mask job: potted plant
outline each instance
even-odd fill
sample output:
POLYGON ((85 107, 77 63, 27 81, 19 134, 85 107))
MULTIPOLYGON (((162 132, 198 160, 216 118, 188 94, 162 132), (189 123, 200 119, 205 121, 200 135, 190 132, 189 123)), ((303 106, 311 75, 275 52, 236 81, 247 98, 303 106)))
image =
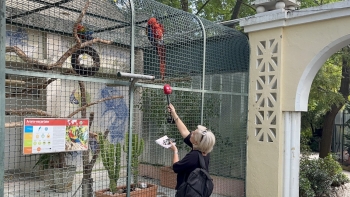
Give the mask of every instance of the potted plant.
POLYGON ((52 165, 51 161, 53 161, 52 157, 57 157, 59 155, 55 154, 44 154, 40 155, 38 160, 35 164, 33 168, 34 169, 35 169, 34 173, 42 180, 44 181, 44 186, 50 188, 50 189, 54 189, 54 178, 53 171, 54 165, 52 165))
POLYGON ((67 153, 52 153, 44 154, 40 155, 40 156, 34 167, 39 166, 44 172, 44 174, 43 178, 46 183, 45 185, 47 185, 50 189, 54 189, 55 192, 58 192, 63 193, 72 191, 72 184, 75 176, 76 170, 76 166, 72 165, 67 165, 66 162, 65 158, 67 153))
MULTIPOLYGON (((109 142, 109 141, 102 137, 102 134, 99 134, 99 141, 102 160, 104 166, 108 172, 108 176, 110 180, 110 185, 108 189, 99 190, 95 192, 96 197, 105 197, 118 196, 122 197, 127 195, 126 186, 117 186, 117 182, 119 178, 121 158, 121 145, 118 143, 114 145, 109 142)), ((132 145, 132 165, 131 163, 133 178, 133 183, 131 186, 131 192, 132 196, 152 197, 156 197, 157 193, 157 186, 152 184, 138 184, 138 168, 139 162, 138 158, 141 154, 143 150, 144 143, 143 139, 139 138, 137 134, 133 134, 132 145)), ((123 149, 127 154, 128 146, 128 138, 129 140, 128 133, 125 138, 125 143, 123 149)))
POLYGON ((103 164, 108 173, 108 177, 110 182, 109 184, 109 188, 95 192, 96 196, 97 197, 101 197, 110 196, 116 194, 118 189, 117 188, 117 183, 119 178, 121 166, 121 147, 120 143, 115 144, 111 144, 107 139, 102 136, 102 133, 99 133, 98 138, 99 139, 100 151, 102 159, 103 164))
MULTIPOLYGON (((131 186, 133 195, 138 197, 137 193, 138 193, 143 197, 156 197, 157 193, 157 185, 151 184, 139 183, 138 179, 139 171, 139 163, 140 165, 139 157, 142 153, 144 149, 144 140, 137 134, 132 134, 131 155, 131 168, 133 179, 133 183, 131 186)), ((127 153, 127 158, 128 156, 129 142, 129 133, 126 133, 125 138, 125 140, 123 148, 124 152, 127 153)))

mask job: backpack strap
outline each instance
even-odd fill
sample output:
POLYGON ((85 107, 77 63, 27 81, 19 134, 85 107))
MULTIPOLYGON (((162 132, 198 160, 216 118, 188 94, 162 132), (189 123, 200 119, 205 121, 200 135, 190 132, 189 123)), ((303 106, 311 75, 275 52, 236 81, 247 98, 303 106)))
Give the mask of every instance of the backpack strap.
POLYGON ((198 152, 200 165, 202 169, 206 170, 206 168, 204 158, 201 152, 200 151, 196 151, 198 152))
MULTIPOLYGON (((201 152, 199 151, 195 151, 197 152, 199 157, 200 167, 201 168, 205 170, 206 170, 204 158, 201 152)), ((186 173, 184 177, 183 182, 186 182, 188 177, 190 173, 186 173)))

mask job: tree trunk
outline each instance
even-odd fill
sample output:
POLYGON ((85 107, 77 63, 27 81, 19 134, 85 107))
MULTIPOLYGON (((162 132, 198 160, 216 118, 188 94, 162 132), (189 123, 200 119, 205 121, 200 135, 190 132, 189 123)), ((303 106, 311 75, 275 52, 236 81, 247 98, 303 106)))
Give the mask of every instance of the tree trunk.
POLYGON ((188 12, 188 0, 181 0, 181 6, 183 11, 188 12))
POLYGON ((336 105, 333 105, 330 111, 326 113, 323 126, 321 142, 320 143, 320 150, 319 157, 322 158, 326 157, 331 150, 332 135, 333 133, 334 120, 337 114, 341 108, 342 106, 337 107, 336 105))
MULTIPOLYGON (((330 152, 331 150, 332 135, 333 133, 334 120, 337 114, 342 107, 343 106, 339 106, 333 105, 330 111, 326 113, 323 126, 322 136, 321 140, 319 157, 322 158, 326 157, 330 152)), ((350 70, 348 64, 347 58, 343 53, 342 58, 342 73, 341 84, 339 92, 343 96, 346 101, 348 100, 349 92, 349 72, 350 70)), ((347 54, 347 50, 346 48, 342 51, 346 54, 347 54)))
POLYGON ((241 5, 242 7, 243 0, 237 0, 237 1, 233 9, 231 17, 231 20, 237 19, 240 11, 241 5))

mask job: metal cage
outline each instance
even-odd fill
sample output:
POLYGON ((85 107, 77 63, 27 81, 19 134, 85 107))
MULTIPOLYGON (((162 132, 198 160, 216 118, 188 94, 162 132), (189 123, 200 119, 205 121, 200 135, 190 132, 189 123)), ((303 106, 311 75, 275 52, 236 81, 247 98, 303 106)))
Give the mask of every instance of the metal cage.
POLYGON ((203 125, 212 130, 216 137, 216 144, 211 155, 210 170, 215 186, 213 196, 245 196, 246 139, 249 69, 249 46, 247 37, 239 31, 209 21, 151 0, 6 0, 0 11, 1 27, 7 27, 1 29, 0 96, 4 97, 0 111, 6 115, 0 117, 3 127, 0 159, 4 161, 2 167, 4 185, 3 192, 5 196, 101 196, 125 192, 128 197, 134 192, 143 193, 146 186, 150 192, 149 196, 175 196, 176 175, 171 170, 172 159, 170 151, 158 145, 155 141, 165 135, 176 140, 181 159, 189 150, 182 141, 175 125, 167 123, 167 100, 163 90, 164 84, 170 84, 173 90, 169 97, 177 112, 190 131, 195 130, 198 125, 203 125), (148 23, 152 17, 161 28, 161 35, 148 23))

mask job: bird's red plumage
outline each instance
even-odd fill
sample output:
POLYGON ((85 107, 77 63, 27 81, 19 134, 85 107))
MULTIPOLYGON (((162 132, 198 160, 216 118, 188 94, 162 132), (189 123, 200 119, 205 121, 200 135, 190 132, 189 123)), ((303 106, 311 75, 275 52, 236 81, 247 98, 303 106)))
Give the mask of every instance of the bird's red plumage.
POLYGON ((165 55, 166 49, 164 45, 163 39, 164 33, 164 26, 157 21, 156 18, 153 17, 149 19, 147 23, 151 29, 153 38, 154 38, 154 45, 156 46, 158 55, 160 60, 160 72, 162 80, 164 80, 165 74, 165 55))

